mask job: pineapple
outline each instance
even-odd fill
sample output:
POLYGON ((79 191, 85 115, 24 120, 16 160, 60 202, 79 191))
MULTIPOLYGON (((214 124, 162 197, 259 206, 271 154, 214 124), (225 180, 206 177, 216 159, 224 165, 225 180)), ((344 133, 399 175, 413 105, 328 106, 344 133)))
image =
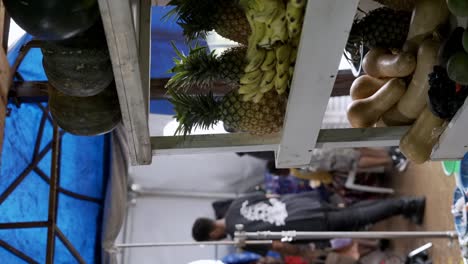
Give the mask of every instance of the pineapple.
POLYGON ((213 96, 211 92, 206 95, 198 95, 192 96, 177 92, 174 90, 168 90, 171 97, 170 101, 174 106, 177 121, 180 123, 176 131, 176 134, 188 135, 197 127, 204 129, 210 128, 219 121, 223 121, 225 127, 237 132, 248 132, 255 135, 264 135, 278 132, 282 129, 287 100, 286 95, 279 95, 275 92, 269 92, 257 103, 242 101, 242 96, 235 91, 229 93, 220 99, 213 96))
POLYGON ((356 20, 352 27, 350 36, 348 40, 347 48, 348 52, 352 53, 349 49, 361 41, 363 42, 366 47, 371 48, 377 47, 391 49, 401 49, 406 39, 409 29, 411 18, 411 12, 401 11, 396 11, 386 7, 382 7, 371 11, 360 20, 356 20))
POLYGON ((206 47, 201 47, 197 45, 193 48, 190 48, 189 55, 186 56, 174 46, 174 48, 178 56, 175 60, 176 66, 170 70, 175 74, 169 81, 165 87, 169 89, 187 89, 194 87, 205 89, 210 89, 216 82, 221 82, 233 88, 238 88, 239 81, 243 74, 243 70, 246 64, 246 58, 247 47, 235 47, 229 49, 218 56, 213 52, 209 53, 206 47))
POLYGON ((215 30, 219 35, 242 44, 248 45, 248 37, 252 33, 244 11, 238 3, 238 0, 171 0, 169 4, 177 7, 168 13, 167 16, 178 15, 178 24, 183 27, 185 36, 190 40, 200 37, 205 37, 208 31, 215 30))
POLYGON ((414 9, 416 0, 373 0, 383 5, 391 8, 395 10, 410 11, 411 11, 414 9))

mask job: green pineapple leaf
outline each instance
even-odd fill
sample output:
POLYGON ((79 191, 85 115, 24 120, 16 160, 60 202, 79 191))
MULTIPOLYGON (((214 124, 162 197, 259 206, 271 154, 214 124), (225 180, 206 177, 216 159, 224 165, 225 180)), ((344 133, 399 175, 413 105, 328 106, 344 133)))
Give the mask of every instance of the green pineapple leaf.
POLYGON ((209 52, 207 48, 195 44, 195 47, 191 47, 188 55, 183 54, 180 50, 179 51, 173 42, 172 45, 177 55, 174 59, 175 66, 168 72, 174 73, 174 76, 170 79, 166 85, 166 89, 185 90, 195 87, 201 89, 208 89, 213 87, 214 83, 220 79, 219 71, 220 63, 218 56, 213 51, 209 52))
POLYGON ((188 135, 196 128, 208 129, 217 124, 220 119, 220 101, 215 98, 211 92, 206 95, 190 95, 170 89, 168 93, 172 97, 168 100, 173 104, 176 115, 174 116, 179 123, 179 125, 175 132, 176 136, 181 134, 184 136, 188 135))
POLYGON ((213 14, 217 12, 216 0, 171 0, 168 4, 176 7, 169 12, 162 18, 166 20, 169 18, 177 16, 177 23, 182 27, 184 31, 184 36, 190 41, 199 38, 205 38, 207 33, 208 32, 214 29, 214 22, 211 18, 213 14))

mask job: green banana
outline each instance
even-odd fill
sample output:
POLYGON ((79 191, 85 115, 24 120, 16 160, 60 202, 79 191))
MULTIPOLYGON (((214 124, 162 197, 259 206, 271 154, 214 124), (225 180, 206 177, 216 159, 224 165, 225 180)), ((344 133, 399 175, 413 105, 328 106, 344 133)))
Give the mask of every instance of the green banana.
POLYGON ((292 64, 295 64, 297 56, 298 49, 293 47, 292 47, 289 59, 290 66, 292 64))
POLYGON ((262 99, 264 95, 263 93, 257 93, 251 100, 255 103, 261 102, 259 101, 262 99))
POLYGON ((252 92, 250 93, 244 94, 242 98, 242 99, 244 102, 251 101, 255 95, 256 96, 258 93, 256 92, 252 92))
POLYGON ((290 64, 288 63, 284 63, 282 64, 277 64, 276 66, 276 70, 277 74, 281 75, 286 74, 290 71, 289 70, 290 64))
POLYGON ((277 74, 275 80, 275 87, 278 94, 281 94, 285 92, 288 86, 289 80, 289 76, 288 72, 286 72, 282 74, 277 74))
POLYGON ((304 7, 298 7, 294 5, 295 0, 292 0, 288 2, 286 10, 287 24, 287 26, 289 38, 293 38, 300 35, 302 28, 303 19, 304 13, 304 7))
POLYGON ((254 71, 259 69, 264 62, 266 58, 267 53, 265 50, 261 49, 257 49, 257 51, 253 57, 254 58, 250 59, 248 64, 245 68, 244 70, 246 73, 254 71))
POLYGON ((264 72, 262 80, 260 83, 260 92, 263 93, 268 91, 272 89, 275 85, 274 81, 275 81, 276 72, 274 69, 269 71, 264 72))
POLYGON ((292 78, 294 74, 295 67, 294 66, 290 66, 289 69, 289 76, 292 78))
POLYGON ((274 16, 277 11, 279 5, 282 4, 282 0, 249 0, 254 3, 247 4, 249 5, 249 6, 247 10, 251 10, 251 11, 255 12, 254 20, 265 23, 271 20, 274 16))
POLYGON ((261 66, 261 70, 266 71, 270 70, 275 68, 276 62, 276 54, 274 50, 268 50, 266 56, 266 57, 262 65, 261 66))
POLYGON ((249 84, 256 83, 260 82, 263 76, 263 72, 259 69, 258 70, 246 73, 242 76, 240 80, 240 84, 249 84))
POLYGON ((267 24, 267 28, 271 28, 271 34, 270 45, 273 46, 278 44, 285 44, 288 40, 288 35, 289 37, 288 31, 286 15, 286 10, 283 4, 282 9, 278 10, 276 15, 275 17, 270 24, 267 24))
POLYGON ((238 92, 240 94, 248 94, 254 92, 256 92, 258 88, 258 84, 260 83, 251 83, 253 84, 242 85, 239 87, 238 92))
POLYGON ((246 15, 247 19, 251 28, 252 32, 248 39, 249 47, 248 45, 247 56, 248 58, 253 57, 257 51, 257 43, 261 41, 264 37, 266 34, 266 24, 264 23, 258 22, 253 19, 254 15, 255 14, 251 11, 250 11, 246 13, 246 15))
POLYGON ((297 8, 305 8, 307 0, 289 0, 288 3, 289 4, 290 4, 297 8))
POLYGON ((277 65, 280 64, 288 64, 292 48, 290 45, 283 45, 281 46, 280 46, 275 49, 276 55, 277 65))
POLYGON ((272 30, 271 26, 267 25, 266 28, 265 34, 261 40, 257 43, 257 46, 263 49, 269 49, 271 48, 271 44, 272 42, 271 37, 273 33, 273 28, 272 30))

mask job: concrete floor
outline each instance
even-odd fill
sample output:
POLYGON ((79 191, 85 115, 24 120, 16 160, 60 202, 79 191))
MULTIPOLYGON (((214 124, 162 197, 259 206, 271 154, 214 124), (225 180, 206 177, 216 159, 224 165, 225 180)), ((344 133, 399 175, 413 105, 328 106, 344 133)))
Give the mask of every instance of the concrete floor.
MULTIPOLYGON (((427 202, 425 217, 425 221, 423 226, 416 226, 399 217, 392 218, 391 220, 383 222, 375 226, 374 229, 384 231, 403 231, 407 230, 416 231, 422 231, 426 230, 439 231, 453 230, 454 227, 450 210, 455 182, 454 178, 445 176, 440 162, 429 162, 422 165, 410 165, 406 172, 391 176, 391 185, 396 189, 398 195, 426 196, 427 202)), ((418 247, 428 242, 432 242, 434 245, 431 251, 434 263, 439 264, 444 264, 461 263, 460 254, 458 248, 458 244, 455 240, 453 245, 449 245, 449 241, 445 239, 432 240, 430 239, 412 239, 410 240, 398 240, 394 241, 394 247, 397 252, 401 254, 406 254, 413 249, 418 247)))

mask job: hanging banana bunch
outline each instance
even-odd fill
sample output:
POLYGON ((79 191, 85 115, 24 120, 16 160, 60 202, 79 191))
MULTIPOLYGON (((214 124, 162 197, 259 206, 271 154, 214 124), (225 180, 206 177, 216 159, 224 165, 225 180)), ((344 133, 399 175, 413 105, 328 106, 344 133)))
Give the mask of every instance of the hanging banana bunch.
POLYGON ((240 0, 240 4, 244 9, 250 26, 252 31, 248 41, 248 47, 246 55, 247 64, 244 69, 244 73, 240 80, 240 87, 238 92, 243 95, 243 101, 249 101, 258 102, 262 99, 264 94, 274 89, 279 94, 285 93, 289 87, 293 74, 305 11, 306 0, 288 0, 286 4, 284 0, 240 0))

